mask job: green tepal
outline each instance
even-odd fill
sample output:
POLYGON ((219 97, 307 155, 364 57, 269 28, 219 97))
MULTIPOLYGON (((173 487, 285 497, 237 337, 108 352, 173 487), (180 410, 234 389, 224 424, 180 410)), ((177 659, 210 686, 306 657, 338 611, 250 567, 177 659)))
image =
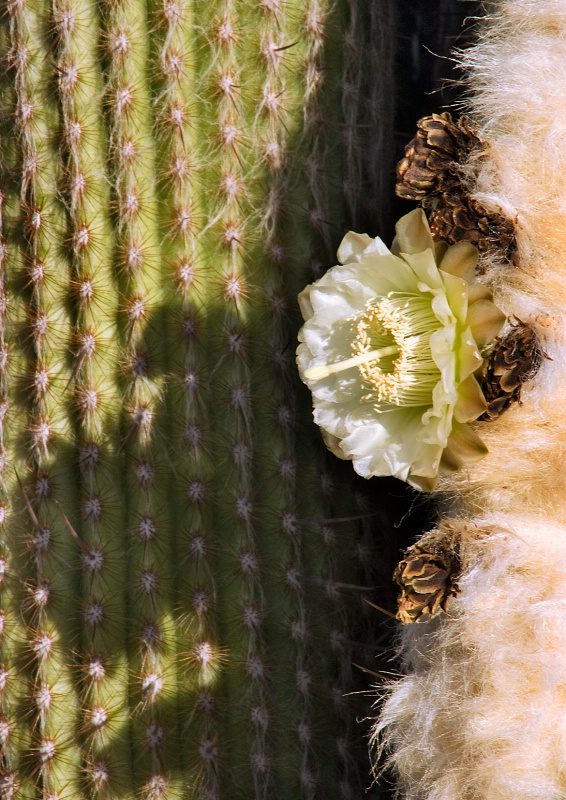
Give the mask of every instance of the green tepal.
POLYGON ((369 781, 363 733, 349 692, 356 688, 355 641, 363 640, 361 605, 365 548, 348 465, 329 461, 310 414, 310 397, 296 376, 297 292, 334 262, 336 246, 346 229, 380 209, 381 166, 390 142, 387 85, 392 47, 390 2, 318 0, 5 0, 0 21, 0 284, 0 800, 105 798, 268 799, 360 798, 369 781))

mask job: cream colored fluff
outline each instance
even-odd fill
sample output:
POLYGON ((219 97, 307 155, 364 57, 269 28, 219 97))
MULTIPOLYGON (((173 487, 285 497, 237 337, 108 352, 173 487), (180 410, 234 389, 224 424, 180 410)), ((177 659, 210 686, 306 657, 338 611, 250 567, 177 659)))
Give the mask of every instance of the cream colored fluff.
POLYGON ((566 790, 566 0, 509 0, 489 6, 493 9, 477 46, 462 56, 470 89, 469 113, 490 147, 487 156, 468 165, 470 189, 483 201, 502 208, 517 221, 520 265, 489 263, 487 280, 494 290, 496 303, 508 314, 534 326, 547 354, 538 375, 524 388, 522 400, 494 422, 477 423, 477 429, 491 452, 475 467, 442 480, 450 508, 461 519, 474 520, 488 536, 465 535, 462 593, 450 602, 450 617, 405 627, 402 647, 407 675, 389 689, 376 726, 375 740, 388 753, 399 778, 402 797, 412 800, 565 800, 566 790))
POLYGON ((390 762, 399 773, 402 796, 409 800, 563 800, 566 794, 566 528, 529 516, 492 515, 474 521, 488 535, 479 537, 468 530, 463 539, 464 572, 460 582, 461 593, 449 603, 450 617, 404 626, 404 648, 409 676, 396 683, 383 707, 375 736, 394 751, 390 762))
POLYGON ((464 501, 463 510, 473 513, 486 510, 549 512, 555 519, 566 521, 566 460, 563 453, 566 448, 566 0, 509 0, 498 5, 477 46, 462 57, 471 91, 469 110, 490 150, 487 157, 470 165, 470 181, 477 197, 501 207, 517 221, 520 265, 488 264, 488 279, 494 290, 496 303, 510 316, 514 315, 535 327, 550 358, 544 361, 538 375, 523 391, 523 405, 515 405, 498 420, 476 426, 491 453, 476 467, 445 479, 441 488, 455 491, 464 501))

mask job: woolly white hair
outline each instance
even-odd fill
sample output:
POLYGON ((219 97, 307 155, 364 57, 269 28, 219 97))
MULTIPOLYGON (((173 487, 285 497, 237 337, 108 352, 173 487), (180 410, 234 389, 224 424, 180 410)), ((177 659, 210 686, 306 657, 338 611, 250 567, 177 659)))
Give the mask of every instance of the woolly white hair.
POLYGON ((461 525, 463 573, 459 583, 461 591, 449 606, 449 616, 403 627, 406 666, 410 674, 395 685, 384 704, 373 736, 383 749, 392 751, 388 762, 397 770, 402 796, 408 800, 560 800, 566 796, 566 576, 564 572, 565 526, 549 524, 547 519, 501 514, 473 520, 485 535, 478 536, 472 525, 461 525))
POLYGON ((515 405, 494 422, 478 424, 478 430, 489 449, 489 455, 475 467, 444 479, 441 486, 463 498, 465 511, 498 510, 548 512, 556 519, 565 520, 566 467, 562 463, 566 444, 566 30, 566 0, 508 0, 497 5, 476 46, 461 55, 470 91, 470 114, 479 127, 480 136, 489 144, 487 156, 469 165, 473 193, 484 202, 503 209, 517 224, 519 264, 488 264, 488 275, 497 303, 510 318, 514 316, 534 327, 548 356, 535 379, 523 388, 522 405, 515 405))
POLYGON ((490 263, 487 277, 499 307, 534 328, 547 355, 537 376, 523 388, 522 399, 495 421, 476 425, 489 450, 488 456, 474 467, 443 479, 442 485, 459 519, 473 519, 486 536, 462 533, 463 572, 460 582, 461 593, 450 601, 449 616, 404 627, 402 648, 407 676, 388 689, 375 730, 375 743, 386 753, 399 778, 400 792, 406 800, 557 800, 566 798, 566 530, 566 120, 566 0, 507 0, 494 4, 476 46, 460 55, 470 91, 469 112, 489 150, 486 155, 468 164, 468 183, 475 196, 517 220, 518 264, 490 263))

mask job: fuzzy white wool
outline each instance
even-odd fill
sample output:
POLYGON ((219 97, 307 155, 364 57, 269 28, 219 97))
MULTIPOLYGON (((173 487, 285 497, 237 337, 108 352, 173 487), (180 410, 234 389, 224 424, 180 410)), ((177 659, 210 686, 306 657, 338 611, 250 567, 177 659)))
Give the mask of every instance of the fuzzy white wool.
POLYGON ((477 46, 462 55, 471 95, 466 110, 479 127, 481 138, 490 144, 487 156, 468 164, 469 189, 482 201, 503 209, 517 224, 519 265, 490 263, 487 276, 499 308, 534 327, 548 356, 536 377, 524 387, 521 405, 516 404, 495 421, 476 425, 490 452, 483 461, 443 480, 451 508, 462 518, 473 519, 489 536, 468 539, 464 547, 465 568, 460 593, 448 606, 451 617, 407 626, 402 635, 407 676, 390 688, 374 733, 390 756, 405 800, 563 800, 566 796, 566 354, 566 0, 504 0, 495 4, 477 46))
POLYGON ((462 549, 464 568, 459 584, 462 592, 449 603, 450 616, 405 626, 403 643, 409 676, 396 683, 383 706, 375 735, 392 751, 391 764, 398 771, 403 798, 409 800, 562 800, 566 795, 566 576, 564 568, 566 528, 539 518, 499 514, 474 521, 488 536, 464 535, 462 549))
POLYGON ((510 317, 514 315, 534 327, 550 359, 545 359, 537 376, 523 389, 522 406, 516 405, 495 422, 478 425, 478 431, 490 450, 489 455, 475 466, 445 479, 441 488, 455 491, 463 500, 462 512, 478 513, 486 509, 549 513, 554 519, 566 521, 563 498, 566 494, 566 464, 563 454, 566 438, 566 0, 509 0, 498 4, 477 45, 462 56, 470 91, 468 110, 489 147, 487 158, 469 164, 469 186, 479 198, 502 208, 517 221, 519 265, 489 264, 488 279, 495 293, 495 301, 510 317))

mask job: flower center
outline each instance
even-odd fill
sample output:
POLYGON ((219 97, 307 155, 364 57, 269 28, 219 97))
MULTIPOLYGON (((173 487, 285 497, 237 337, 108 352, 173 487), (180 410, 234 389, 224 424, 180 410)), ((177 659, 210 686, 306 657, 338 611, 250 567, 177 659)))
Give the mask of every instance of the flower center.
POLYGON ((388 296, 377 301, 369 301, 364 312, 353 319, 352 357, 335 364, 316 366, 305 371, 306 379, 319 380, 332 374, 356 367, 369 392, 362 399, 375 405, 377 410, 383 410, 382 405, 409 406, 431 405, 433 389, 440 379, 441 373, 432 356, 430 341, 432 333, 442 326, 433 311, 430 296, 391 292, 388 296))
POLYGON ((402 406, 418 406, 431 404, 433 390, 440 378, 440 371, 432 357, 430 338, 433 332, 439 328, 439 322, 432 309, 431 298, 425 295, 410 295, 392 292, 388 297, 367 304, 365 313, 354 321, 355 338, 351 344, 354 353, 370 353, 373 349, 388 348, 395 344, 398 353, 381 357, 378 363, 370 360, 358 366, 360 375, 371 391, 364 399, 375 403, 402 406))

